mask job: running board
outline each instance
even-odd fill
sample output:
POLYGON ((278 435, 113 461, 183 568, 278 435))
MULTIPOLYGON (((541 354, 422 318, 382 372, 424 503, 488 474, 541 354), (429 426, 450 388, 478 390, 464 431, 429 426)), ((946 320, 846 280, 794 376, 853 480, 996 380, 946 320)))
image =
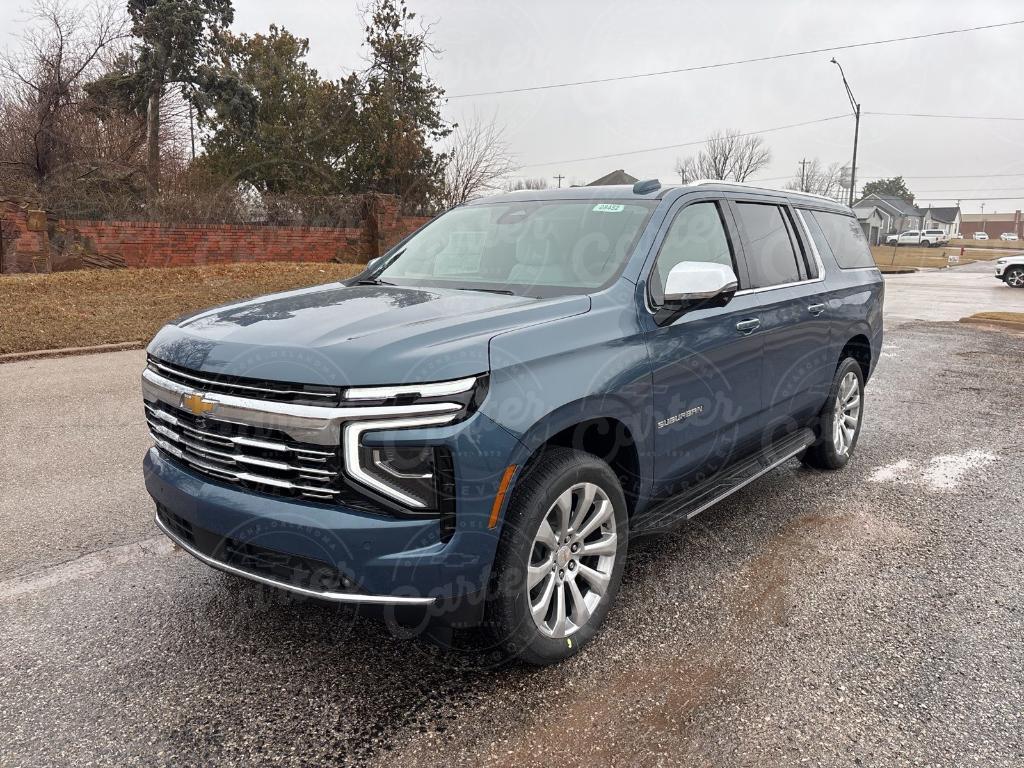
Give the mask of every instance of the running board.
POLYGON ((763 451, 737 462, 697 485, 661 501, 631 520, 631 536, 646 536, 668 532, 677 525, 692 518, 803 451, 815 441, 814 432, 805 428, 786 436, 763 451))

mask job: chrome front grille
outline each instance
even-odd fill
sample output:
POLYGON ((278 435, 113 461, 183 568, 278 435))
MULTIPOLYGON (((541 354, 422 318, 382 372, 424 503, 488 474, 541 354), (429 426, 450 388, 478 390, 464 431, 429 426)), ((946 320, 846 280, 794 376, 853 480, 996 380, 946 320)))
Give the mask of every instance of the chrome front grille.
POLYGON ((341 388, 312 385, 297 384, 194 371, 164 362, 150 356, 147 362, 148 367, 167 379, 181 385, 207 392, 212 392, 282 402, 304 403, 319 406, 330 406, 337 405, 341 396, 341 388))
POLYGON ((278 433, 258 434, 245 426, 207 418, 200 418, 164 403, 145 402, 146 417, 152 437, 160 449, 197 471, 217 479, 252 487, 261 491, 323 501, 335 501, 341 492, 339 451, 330 451, 321 446, 297 443, 278 433))

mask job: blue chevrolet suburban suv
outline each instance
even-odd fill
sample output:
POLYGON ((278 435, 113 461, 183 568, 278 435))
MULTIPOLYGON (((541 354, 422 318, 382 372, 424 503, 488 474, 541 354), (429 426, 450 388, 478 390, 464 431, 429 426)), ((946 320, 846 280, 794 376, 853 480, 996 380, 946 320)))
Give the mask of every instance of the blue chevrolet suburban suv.
POLYGON ((328 601, 374 607, 390 620, 441 627, 484 625, 507 654, 537 665, 555 662, 579 651, 597 633, 618 591, 630 539, 671 529, 790 458, 819 469, 840 469, 854 452, 863 416, 863 392, 881 351, 883 282, 850 208, 816 196, 713 181, 666 188, 653 180, 634 185, 530 191, 480 199, 444 213, 401 242, 350 281, 276 294, 202 312, 170 323, 151 342, 142 382, 145 412, 155 445, 145 456, 145 482, 156 503, 156 524, 182 548, 212 567, 274 587, 328 601))

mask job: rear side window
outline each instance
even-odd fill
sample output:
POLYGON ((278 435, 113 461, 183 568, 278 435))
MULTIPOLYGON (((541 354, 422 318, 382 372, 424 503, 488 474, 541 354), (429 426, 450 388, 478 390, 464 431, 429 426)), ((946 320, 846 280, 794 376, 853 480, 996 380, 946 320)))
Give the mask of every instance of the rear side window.
POLYGON ((802 259, 798 257, 798 246, 788 214, 780 206, 769 204, 738 202, 736 208, 741 225, 746 236, 746 253, 752 288, 761 288, 797 282, 807 278, 806 267, 801 265, 802 259))
POLYGON ((841 214, 818 211, 806 211, 805 215, 817 246, 822 250, 821 244, 815 230, 819 228, 827 244, 827 250, 832 253, 840 267, 845 269, 856 268, 875 267, 874 261, 860 225, 855 218, 841 214))

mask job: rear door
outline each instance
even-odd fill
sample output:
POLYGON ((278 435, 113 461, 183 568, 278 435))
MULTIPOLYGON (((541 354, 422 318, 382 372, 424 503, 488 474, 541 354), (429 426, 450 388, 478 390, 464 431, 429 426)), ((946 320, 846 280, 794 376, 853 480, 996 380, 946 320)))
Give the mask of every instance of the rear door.
POLYGON ((768 442, 807 424, 819 411, 826 399, 835 365, 833 358, 828 303, 824 293, 824 273, 820 260, 807 240, 802 220, 784 200, 770 201, 764 198, 740 198, 732 202, 749 270, 750 293, 757 298, 764 350, 764 362, 761 395, 765 410, 764 441, 768 442))
POLYGON ((715 197, 688 195, 673 207, 662 227, 638 289, 640 312, 652 365, 654 415, 651 424, 654 435, 656 492, 685 488, 743 456, 759 436, 761 423, 762 336, 757 328, 758 300, 754 294, 737 295, 725 306, 692 309, 668 325, 658 326, 654 321, 654 312, 661 304, 669 270, 682 261, 709 261, 729 265, 736 272, 741 290, 748 280, 738 249, 737 235, 726 202, 715 197))

